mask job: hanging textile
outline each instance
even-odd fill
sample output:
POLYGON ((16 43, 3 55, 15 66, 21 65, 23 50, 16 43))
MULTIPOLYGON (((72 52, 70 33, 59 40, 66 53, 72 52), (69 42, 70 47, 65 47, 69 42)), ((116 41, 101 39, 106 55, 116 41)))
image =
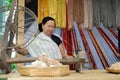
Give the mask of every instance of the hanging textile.
POLYGON ((76 22, 80 24, 84 22, 84 9, 83 0, 73 0, 73 18, 76 22))
POLYGON ((74 30, 71 30, 70 32, 72 45, 72 53, 76 53, 74 52, 79 49, 78 46, 76 36, 74 30))
POLYGON ((71 40, 70 31, 68 29, 68 24, 67 26, 68 22, 68 16, 67 12, 68 14, 67 10, 68 12, 68 8, 67 4, 68 0, 66 0, 66 29, 65 27, 62 31, 62 34, 63 42, 67 51, 67 52, 70 56, 72 52, 71 44, 71 40))
POLYGON ((120 21, 119 23, 120 19, 120 0, 93 0, 93 13, 94 17, 93 20, 94 24, 100 24, 101 21, 103 23, 105 27, 109 27, 116 28, 118 26, 120 26, 120 21))
POLYGON ((73 1, 75 0, 68 0, 68 4, 67 2, 68 6, 68 28, 69 30, 73 29, 73 1))
MULTIPOLYGON (((49 8, 48 6, 49 12, 49 16, 52 16, 56 21, 57 22, 56 18, 57 20, 57 14, 56 16, 57 12, 57 0, 49 0, 48 4, 49 2, 49 8)), ((57 23, 56 25, 58 25, 57 23)))
POLYGON ((58 27, 62 28, 66 28, 66 0, 57 0, 57 7, 58 5, 57 10, 57 21, 58 27))
POLYGON ((101 21, 100 18, 101 20, 100 15, 100 0, 93 0, 93 23, 94 25, 98 25, 102 22, 101 21))
POLYGON ((83 23, 84 19, 84 13, 83 8, 84 8, 83 4, 83 0, 68 0, 68 27, 69 31, 71 29, 73 29, 73 20, 74 20, 78 23, 80 24, 83 23))
POLYGON ((78 47, 78 49, 82 48, 80 49, 85 50, 82 39, 81 34, 80 36, 79 26, 76 21, 72 22, 74 23, 74 28, 77 41, 78 47))
POLYGON ((71 55, 72 55, 72 51, 71 38, 70 31, 69 31, 65 29, 63 31, 62 29, 62 34, 63 42, 67 51, 68 54, 71 55))
POLYGON ((53 16, 51 17, 55 18, 56 22, 57 27, 56 25, 56 27, 62 28, 66 28, 66 4, 65 0, 49 0, 49 16, 53 16))
POLYGON ((118 28, 118 52, 120 55, 120 28, 118 28))
POLYGON ((84 28, 88 28, 91 29, 93 25, 93 20, 92 22, 93 18, 93 11, 92 4, 92 0, 84 0, 84 28))
POLYGON ((50 0, 38 0, 38 23, 40 23, 45 16, 48 16, 48 11, 49 13, 48 6, 49 6, 48 1, 50 0))
POLYGON ((116 14, 116 26, 118 27, 119 26, 120 28, 120 0, 115 0, 115 4, 116 14))
MULTIPOLYGON (((101 0, 101 6, 100 6, 100 10, 101 10, 101 18, 103 18, 103 23, 106 27, 111 27, 112 26, 112 20, 113 19, 112 16, 114 15, 114 13, 112 13, 113 10, 111 9, 112 5, 111 4, 110 1, 112 1, 112 0, 101 0), (111 10, 112 10, 112 11, 111 10)), ((115 4, 113 3, 113 4, 115 4)), ((115 11, 114 11, 115 12, 115 11)))
POLYGON ((38 22, 40 23, 42 19, 46 16, 50 16, 54 18, 56 21, 56 27, 63 28, 67 27, 66 26, 66 4, 65 0, 38 0, 38 22))

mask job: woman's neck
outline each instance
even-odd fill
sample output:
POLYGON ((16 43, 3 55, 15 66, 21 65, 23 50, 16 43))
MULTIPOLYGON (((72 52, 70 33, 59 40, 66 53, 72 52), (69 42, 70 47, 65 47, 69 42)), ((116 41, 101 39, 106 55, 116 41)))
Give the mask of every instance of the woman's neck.
POLYGON ((52 33, 51 35, 47 35, 47 34, 43 32, 46 36, 51 37, 52 33))

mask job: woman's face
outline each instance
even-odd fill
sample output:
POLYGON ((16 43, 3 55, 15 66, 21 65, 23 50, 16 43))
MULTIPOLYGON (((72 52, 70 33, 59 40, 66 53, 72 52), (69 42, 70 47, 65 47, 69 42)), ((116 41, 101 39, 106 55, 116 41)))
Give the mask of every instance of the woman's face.
POLYGON ((53 33, 55 26, 55 22, 52 20, 50 20, 46 22, 42 27, 43 31, 47 36, 51 36, 52 32, 53 33))

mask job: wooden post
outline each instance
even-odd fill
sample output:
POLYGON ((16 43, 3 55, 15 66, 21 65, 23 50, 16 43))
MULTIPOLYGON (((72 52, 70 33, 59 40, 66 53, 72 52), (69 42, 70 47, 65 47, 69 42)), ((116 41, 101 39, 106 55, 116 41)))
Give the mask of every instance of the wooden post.
MULTIPOLYGON (((18 35, 17 44, 20 45, 18 44, 24 43, 24 15, 23 11, 20 11, 18 17, 18 21, 21 21, 19 22, 18 22, 18 26, 22 28, 18 28, 18 35)), ((18 6, 22 6, 25 7, 25 0, 18 0, 18 6)), ((18 54, 17 57, 22 57, 22 55, 18 54)), ((18 67, 22 65, 23 64, 17 64, 18 67)), ((23 44, 23 46, 24 46, 24 45, 23 44)))

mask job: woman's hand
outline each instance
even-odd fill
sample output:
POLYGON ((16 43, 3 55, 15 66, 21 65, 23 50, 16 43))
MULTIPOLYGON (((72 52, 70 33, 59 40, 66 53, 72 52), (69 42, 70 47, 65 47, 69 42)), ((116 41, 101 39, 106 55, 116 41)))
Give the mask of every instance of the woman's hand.
POLYGON ((69 55, 65 57, 68 59, 73 58, 73 56, 69 55))

